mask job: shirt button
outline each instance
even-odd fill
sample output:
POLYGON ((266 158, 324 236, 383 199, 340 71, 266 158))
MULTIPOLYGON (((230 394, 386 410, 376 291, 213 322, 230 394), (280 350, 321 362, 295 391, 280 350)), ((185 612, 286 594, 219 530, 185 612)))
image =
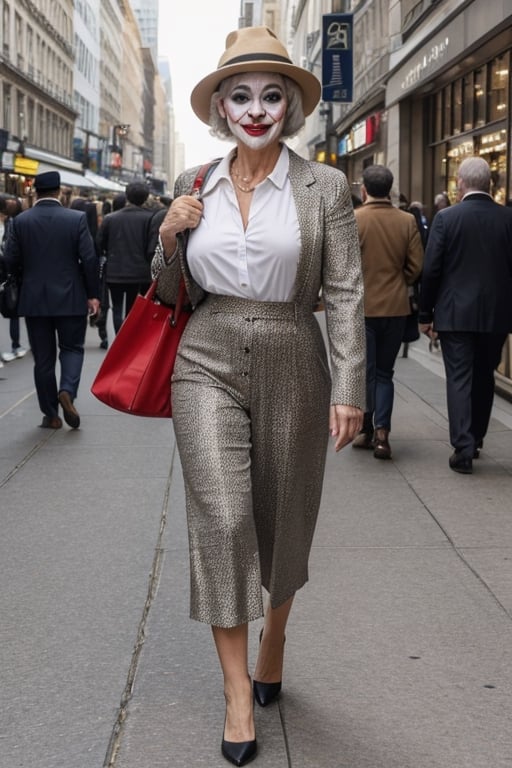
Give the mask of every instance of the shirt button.
POLYGON ((242 282, 241 284, 240 282, 240 287, 244 288, 247 287, 247 283, 242 282))

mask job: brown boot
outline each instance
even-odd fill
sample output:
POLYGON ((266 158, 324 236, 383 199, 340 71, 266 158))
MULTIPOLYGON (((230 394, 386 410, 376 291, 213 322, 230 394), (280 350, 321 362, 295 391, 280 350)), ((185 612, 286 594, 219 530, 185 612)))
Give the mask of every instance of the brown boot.
POLYGON ((388 440, 389 430, 382 428, 378 428, 375 430, 373 443, 374 451, 374 457, 381 459, 391 459, 392 455, 390 445, 388 440))

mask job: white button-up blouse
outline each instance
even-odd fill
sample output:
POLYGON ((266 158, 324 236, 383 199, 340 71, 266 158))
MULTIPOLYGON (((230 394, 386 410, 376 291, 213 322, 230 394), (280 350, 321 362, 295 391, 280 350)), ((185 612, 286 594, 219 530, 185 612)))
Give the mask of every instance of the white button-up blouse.
POLYGON ((187 260, 192 277, 206 292, 264 301, 289 301, 293 291, 301 245, 300 230, 288 174, 289 158, 287 146, 283 144, 278 161, 271 174, 256 187, 252 195, 248 224, 245 231, 229 169, 234 150, 223 159, 209 177, 202 192, 204 209, 200 225, 190 233, 187 249, 187 260))

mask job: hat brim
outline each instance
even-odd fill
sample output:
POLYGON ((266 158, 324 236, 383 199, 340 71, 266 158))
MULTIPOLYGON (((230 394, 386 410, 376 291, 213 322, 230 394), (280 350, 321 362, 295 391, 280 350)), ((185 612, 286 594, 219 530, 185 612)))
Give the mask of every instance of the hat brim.
POLYGON ((191 94, 190 101, 193 111, 203 123, 210 124, 210 111, 211 97, 223 80, 239 73, 256 72, 272 72, 287 76, 301 88, 304 113, 306 117, 311 114, 320 100, 321 92, 321 85, 317 77, 307 70, 297 66, 283 62, 263 60, 255 60, 242 62, 222 67, 204 78, 196 85, 191 94))

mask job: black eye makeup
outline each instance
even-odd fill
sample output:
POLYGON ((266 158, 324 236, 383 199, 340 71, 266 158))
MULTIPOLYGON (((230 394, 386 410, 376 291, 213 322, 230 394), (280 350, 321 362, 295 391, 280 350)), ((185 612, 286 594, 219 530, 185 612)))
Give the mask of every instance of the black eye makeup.
MULTIPOLYGON (((230 99, 235 103, 242 104, 253 98, 251 88, 241 85, 236 87, 228 97, 230 99)), ((284 97, 283 91, 277 86, 270 86, 265 88, 260 98, 270 103, 279 103, 284 97)))

